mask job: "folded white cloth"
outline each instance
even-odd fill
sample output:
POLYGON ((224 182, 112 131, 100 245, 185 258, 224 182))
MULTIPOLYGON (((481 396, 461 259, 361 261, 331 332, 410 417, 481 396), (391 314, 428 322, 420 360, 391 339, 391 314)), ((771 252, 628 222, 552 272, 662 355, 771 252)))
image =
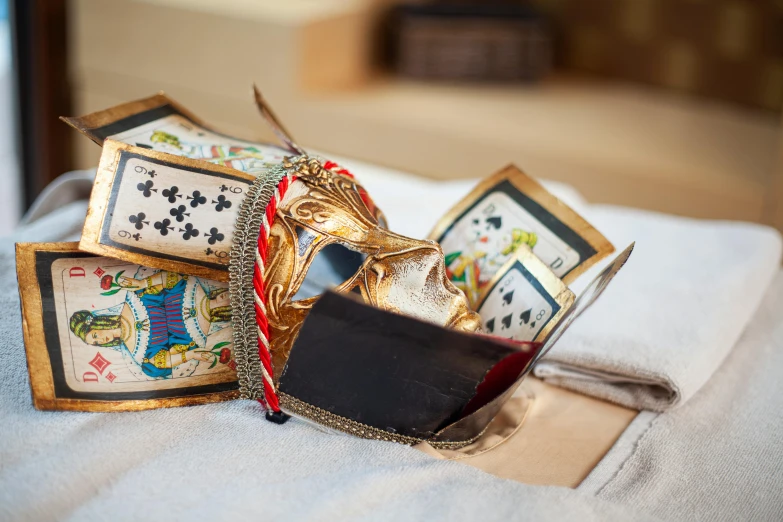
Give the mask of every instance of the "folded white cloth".
MULTIPOLYGON (((636 247, 628 263, 594 305, 574 324, 536 368, 534 373, 548 382, 634 408, 662 411, 686 402, 713 374, 750 321, 781 262, 781 237, 774 229, 749 223, 697 220, 620 207, 588 204, 571 186, 544 181, 546 187, 595 226, 620 250, 636 240, 636 247)), ((475 186, 476 181, 438 182, 413 177, 403 178, 392 171, 356 164, 356 173, 388 217, 392 230, 416 237, 424 237, 440 217, 475 186)), ((612 255, 570 285, 577 295, 611 259, 612 255)))
MULTIPOLYGON (((752 318, 781 263, 781 237, 774 229, 754 224, 697 220, 611 206, 590 206, 585 216, 620 249, 635 239, 636 247, 629 261, 602 297, 574 324, 536 369, 535 374, 549 382, 635 408, 662 411, 686 402, 704 385, 722 362, 752 318)), ((585 285, 601 267, 596 267, 578 281, 577 286, 585 285)))

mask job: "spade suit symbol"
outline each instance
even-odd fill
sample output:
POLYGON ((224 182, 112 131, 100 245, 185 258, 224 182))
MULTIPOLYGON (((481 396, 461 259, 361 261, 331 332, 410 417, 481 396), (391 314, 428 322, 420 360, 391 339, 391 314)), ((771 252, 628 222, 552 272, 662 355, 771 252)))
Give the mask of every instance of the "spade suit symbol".
POLYGON ((508 316, 503 317, 501 321, 502 325, 502 329, 506 329, 510 327, 513 314, 506 315, 508 316))
POLYGON ((513 298, 514 290, 511 291, 503 295, 502 299, 503 299, 503 306, 511 304, 513 298))
POLYGON ((495 322, 495 318, 493 318, 488 321, 487 322, 485 326, 486 326, 486 330, 490 333, 494 332, 495 322))
POLYGON ((523 324, 528 324, 530 320, 531 314, 532 309, 528 309, 520 314, 520 324, 525 323, 523 324))
POLYGON ((490 226, 497 230, 501 227, 502 221, 502 220, 501 216, 493 216, 486 219, 486 223, 488 224, 487 229, 491 228, 490 227, 490 226))

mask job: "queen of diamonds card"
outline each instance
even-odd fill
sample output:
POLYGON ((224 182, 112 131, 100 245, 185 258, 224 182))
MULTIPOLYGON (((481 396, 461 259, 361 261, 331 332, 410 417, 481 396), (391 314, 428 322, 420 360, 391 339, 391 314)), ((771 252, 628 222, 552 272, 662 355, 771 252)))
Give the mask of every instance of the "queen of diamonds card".
POLYGON ((22 245, 18 247, 19 280, 35 278, 33 284, 22 287, 26 345, 37 406, 49 409, 135 409, 148 406, 142 402, 152 400, 151 406, 186 404, 217 400, 220 394, 237 388, 232 346, 231 312, 227 283, 143 267, 112 259, 77 252, 74 244, 22 245), (109 402, 128 401, 130 407, 88 407, 94 401, 109 402), (51 379, 52 390, 42 384, 42 376, 51 379), (166 404, 165 399, 181 398, 173 404, 166 404), (45 376, 47 365, 52 373, 45 376))

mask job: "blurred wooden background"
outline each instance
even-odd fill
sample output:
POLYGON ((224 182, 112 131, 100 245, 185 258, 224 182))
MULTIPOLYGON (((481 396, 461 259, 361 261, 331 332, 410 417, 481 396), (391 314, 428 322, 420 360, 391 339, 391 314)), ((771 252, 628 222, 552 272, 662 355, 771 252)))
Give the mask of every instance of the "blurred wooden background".
MULTIPOLYGON (((591 201, 627 205, 690 216, 756 221, 783 227, 783 139, 780 104, 783 73, 774 60, 747 67, 748 57, 763 51, 774 58, 780 42, 749 38, 761 30, 753 24, 781 22, 781 2, 769 2, 770 15, 761 19, 737 1, 721 9, 709 25, 725 37, 714 40, 715 53, 707 53, 712 36, 685 29, 699 27, 697 19, 669 31, 663 41, 645 20, 650 1, 614 0, 613 30, 600 32, 600 16, 610 16, 607 2, 540 1, 558 17, 574 17, 578 9, 583 23, 561 38, 560 61, 571 65, 541 84, 496 86, 432 84, 396 79, 378 67, 378 34, 387 0, 288 0, 284 3, 250 0, 69 0, 68 62, 73 114, 82 114, 163 90, 218 128, 246 138, 271 138, 251 103, 250 83, 257 82, 293 134, 306 146, 441 179, 482 177, 512 161, 534 176, 572 183, 591 201), (635 43, 637 60, 626 75, 612 49, 635 43), (717 69, 735 71, 736 80, 730 84, 709 82, 717 69), (724 101, 732 96, 753 91, 745 100, 724 101)), ((96 166, 100 150, 86 139, 73 138, 76 167, 96 166)), ((682 4, 705 4, 690 0, 682 4)))

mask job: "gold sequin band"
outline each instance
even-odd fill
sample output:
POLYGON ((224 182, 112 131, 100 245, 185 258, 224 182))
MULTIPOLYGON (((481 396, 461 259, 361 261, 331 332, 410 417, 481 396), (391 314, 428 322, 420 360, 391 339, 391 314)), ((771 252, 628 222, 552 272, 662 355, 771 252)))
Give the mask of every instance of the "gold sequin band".
POLYGON ((153 356, 152 360, 145 358, 143 360, 144 363, 152 363, 156 368, 160 369, 164 369, 170 366, 168 363, 167 358, 170 354, 167 350, 162 349, 153 356))
MULTIPOLYGON (((186 352, 190 349, 190 345, 177 344, 173 344, 171 348, 171 350, 175 352, 176 353, 182 354, 186 352)), ((195 343, 190 343, 193 344, 195 343)))

